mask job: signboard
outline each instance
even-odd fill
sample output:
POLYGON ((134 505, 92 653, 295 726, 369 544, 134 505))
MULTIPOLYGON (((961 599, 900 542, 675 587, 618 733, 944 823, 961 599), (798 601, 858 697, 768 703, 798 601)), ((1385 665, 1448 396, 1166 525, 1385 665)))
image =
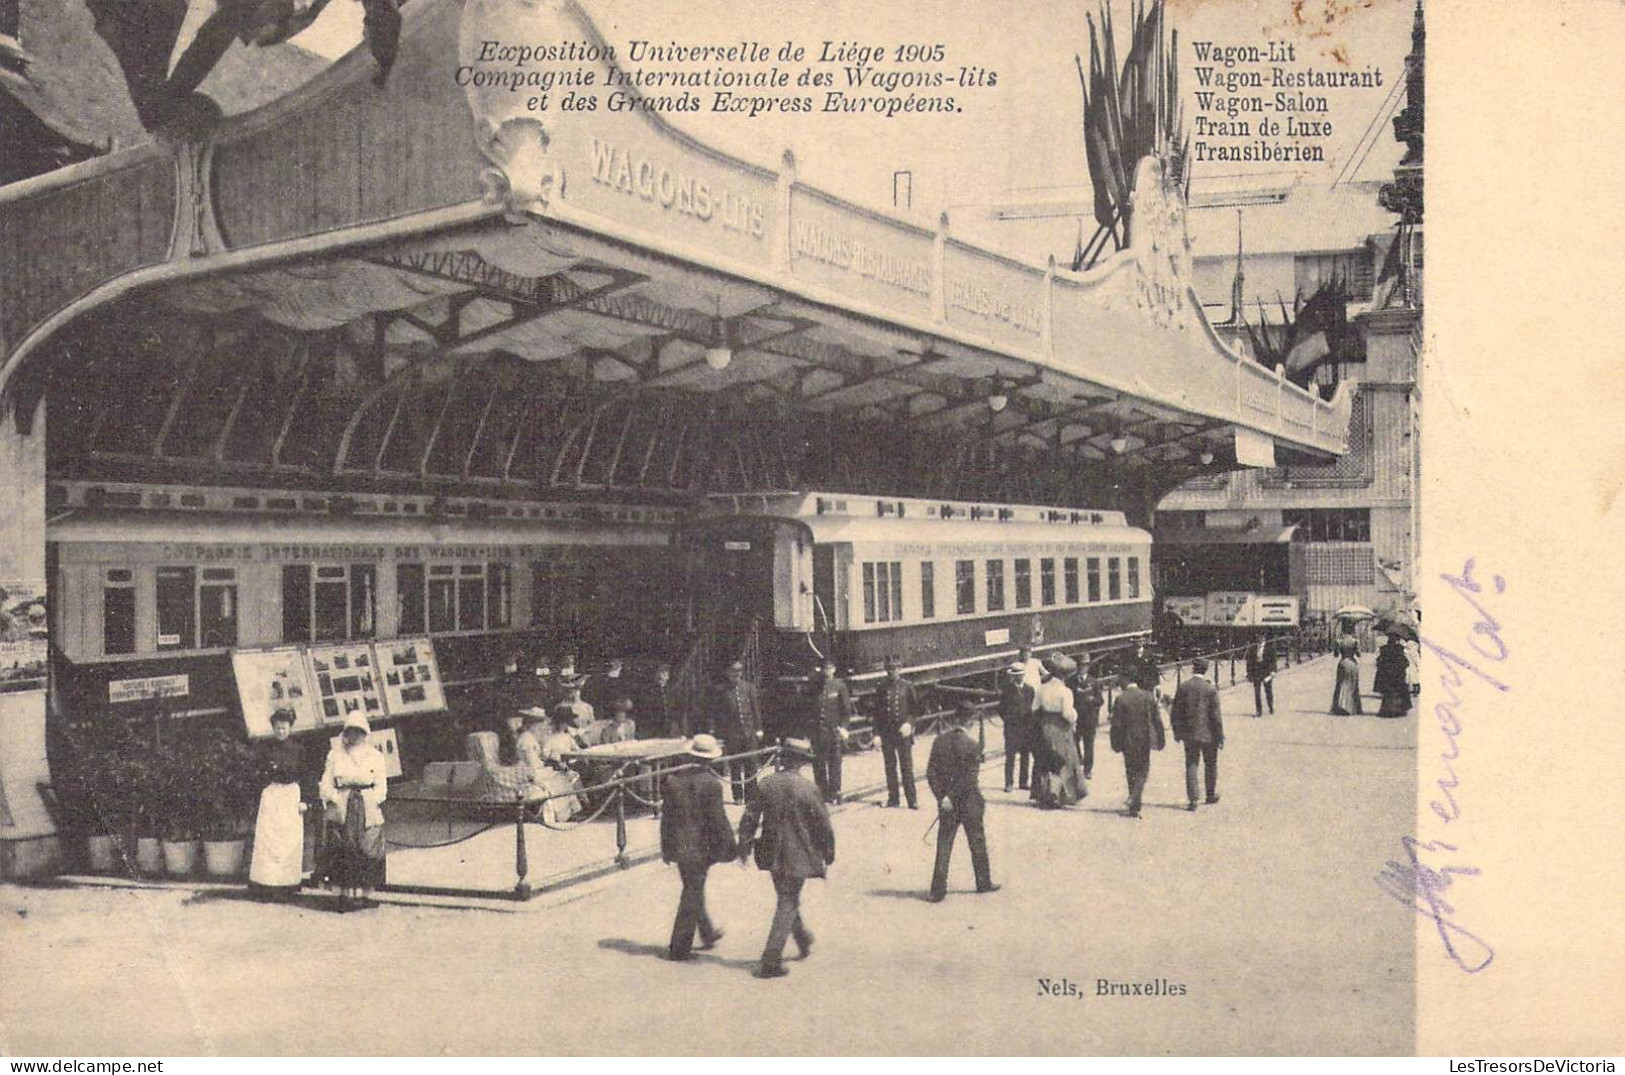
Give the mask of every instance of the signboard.
POLYGON ((1249 595, 1248 601, 1239 609, 1233 622, 1235 626, 1296 626, 1299 622, 1299 600, 1294 596, 1275 596, 1249 595))
POLYGON ((233 669, 246 729, 249 737, 271 737, 270 715, 277 709, 290 708, 295 713, 294 732, 307 731, 321 727, 320 710, 312 691, 301 649, 292 646, 266 649, 239 649, 232 652, 233 669))
POLYGON ((1207 599, 1203 597, 1168 597, 1164 603, 1165 611, 1178 618, 1183 626, 1200 626, 1206 624, 1206 609, 1207 599))
POLYGON ((989 630, 984 633, 984 646, 1008 645, 1010 641, 1010 632, 1008 628, 989 630))
POLYGON ((0 693, 13 693, 45 689, 48 675, 48 643, 49 625, 46 584, 44 580, 0 580, 0 693))
MULTIPOLYGON (((386 777, 397 778, 404 774, 400 758, 399 735, 397 728, 388 728, 372 731, 368 742, 384 756, 386 764, 386 777)), ((330 748, 339 749, 340 736, 336 735, 330 741, 330 748)))
POLYGON ((190 694, 189 676, 184 674, 109 681, 108 686, 108 700, 110 705, 172 697, 183 697, 190 694))
POLYGON ((364 642, 346 642, 311 646, 305 651, 310 678, 322 721, 328 725, 341 725, 350 714, 359 713, 371 722, 385 716, 381 686, 374 664, 371 644, 364 642))
POLYGON ((1229 626, 1234 624, 1237 613, 1243 608, 1252 594, 1245 592, 1214 592, 1206 596, 1206 624, 1212 626, 1229 626))
POLYGON ((432 643, 428 638, 409 638, 377 643, 376 648, 376 669, 382 677, 382 690, 390 716, 445 710, 444 692, 432 643))

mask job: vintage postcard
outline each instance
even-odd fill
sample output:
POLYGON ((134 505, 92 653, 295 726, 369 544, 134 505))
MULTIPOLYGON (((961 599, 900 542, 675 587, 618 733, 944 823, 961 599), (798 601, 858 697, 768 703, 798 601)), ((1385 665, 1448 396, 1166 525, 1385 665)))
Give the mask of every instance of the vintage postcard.
POLYGON ((616 0, 0 0, 0 1052, 27 1057, 600 1055, 1599 1056, 1620 1052, 1618 746, 1610 640, 1620 637, 1618 363, 1619 172, 1595 138, 1623 102, 1598 63, 1625 34, 1619 4, 1471 5, 1458 0, 1131 0, 647 4, 616 0))

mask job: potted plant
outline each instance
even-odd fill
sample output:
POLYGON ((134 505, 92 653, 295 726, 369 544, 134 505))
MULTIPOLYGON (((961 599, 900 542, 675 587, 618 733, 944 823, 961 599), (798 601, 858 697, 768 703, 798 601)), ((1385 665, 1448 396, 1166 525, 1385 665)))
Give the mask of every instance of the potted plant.
POLYGON ((196 865, 204 797, 207 793, 200 770, 200 753, 192 739, 178 738, 155 767, 161 813, 162 853, 165 872, 172 877, 186 877, 191 875, 196 865))
POLYGON ((227 878, 239 876, 244 868, 247 835, 251 827, 258 794, 258 759, 249 743, 222 729, 210 734, 200 746, 198 771, 200 784, 197 806, 204 851, 205 871, 210 877, 227 878))

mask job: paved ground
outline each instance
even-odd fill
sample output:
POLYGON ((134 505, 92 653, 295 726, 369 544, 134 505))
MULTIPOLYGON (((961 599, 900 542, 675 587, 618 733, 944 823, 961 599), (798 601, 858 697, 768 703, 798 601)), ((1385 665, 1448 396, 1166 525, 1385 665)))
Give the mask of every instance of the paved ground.
POLYGON ((1103 737, 1090 798, 1069 812, 1041 812, 999 790, 1003 773, 985 770, 994 872, 1006 889, 989 897, 971 895, 968 856, 958 848, 954 894, 939 907, 923 902, 932 848, 921 840, 932 814, 854 803, 837 814, 839 858, 829 881, 809 884, 804 909, 817 949, 785 979, 763 982, 749 976, 772 910, 771 884, 753 868, 712 871, 711 909, 729 933, 717 951, 680 966, 659 959, 679 887, 674 870, 651 864, 519 905, 491 902, 476 909, 405 895, 372 912, 338 917, 314 899, 304 907, 259 906, 230 891, 159 888, 0 888, 6 958, 0 981, 0 1050, 13 1055, 253 1053, 1040 1053, 1408 1053, 1414 1037, 1412 912, 1380 892, 1372 879, 1414 824, 1414 722, 1323 716, 1332 666, 1322 660, 1281 675, 1277 717, 1253 720, 1248 687, 1225 691, 1230 743, 1221 757, 1221 804, 1186 814, 1178 748, 1155 757, 1143 821, 1120 817, 1125 780, 1103 737), (1183 995, 1097 996, 1097 980, 1179 986, 1183 995), (1061 983, 1062 996, 1041 996, 1040 979, 1061 983), (360 1021, 339 1013, 359 1001, 368 1011, 360 1021))

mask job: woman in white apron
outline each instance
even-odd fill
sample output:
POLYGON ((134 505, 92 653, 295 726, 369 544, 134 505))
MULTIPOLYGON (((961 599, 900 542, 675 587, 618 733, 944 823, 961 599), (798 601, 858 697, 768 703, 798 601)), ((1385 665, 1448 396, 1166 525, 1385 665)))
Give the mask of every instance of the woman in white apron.
POLYGON ((270 715, 275 738, 261 747, 261 776, 267 782, 261 794, 257 816, 249 881, 251 890, 271 898, 286 898, 297 891, 303 879, 303 814, 306 806, 301 802, 300 779, 303 769, 303 757, 300 745, 290 737, 296 716, 291 709, 282 708, 270 715))

